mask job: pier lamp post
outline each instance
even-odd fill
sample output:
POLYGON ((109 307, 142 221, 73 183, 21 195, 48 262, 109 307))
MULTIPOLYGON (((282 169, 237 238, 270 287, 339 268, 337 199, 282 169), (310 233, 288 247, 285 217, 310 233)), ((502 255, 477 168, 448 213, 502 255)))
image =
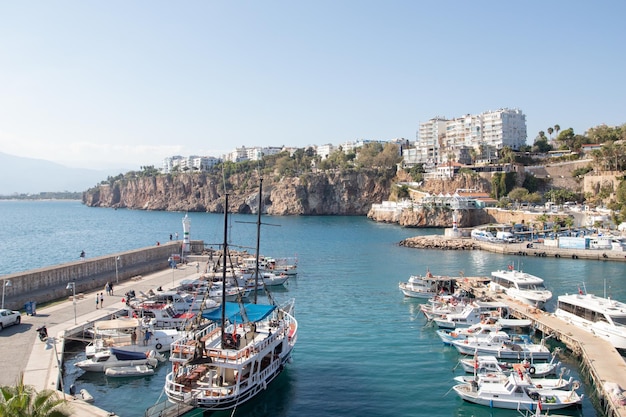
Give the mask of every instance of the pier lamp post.
POLYGON ((74 314, 75 324, 77 324, 76 305, 76 297, 75 286, 75 282, 69 282, 66 287, 67 290, 72 289, 73 293, 73 300, 74 314))
POLYGON ((120 262, 120 256, 117 256, 115 260, 116 279, 116 284, 119 284, 118 265, 119 260, 120 262))
POLYGON ((12 286, 12 282, 9 280, 3 280, 2 291, 2 299, 1 308, 4 308, 5 293, 6 287, 10 287, 12 286))

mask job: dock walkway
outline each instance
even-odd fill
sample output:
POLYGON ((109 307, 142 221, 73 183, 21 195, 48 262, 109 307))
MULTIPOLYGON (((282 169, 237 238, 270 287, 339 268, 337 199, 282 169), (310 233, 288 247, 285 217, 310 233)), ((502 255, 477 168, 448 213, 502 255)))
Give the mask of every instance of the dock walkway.
POLYGON ((59 389, 59 395, 69 401, 73 417, 110 417, 116 414, 97 408, 97 403, 89 404, 66 393, 62 383, 61 369, 62 369, 65 335, 80 333, 82 329, 88 327, 95 321, 108 318, 123 308, 122 298, 126 292, 132 289, 138 293, 159 287, 168 288, 173 287, 184 279, 192 278, 198 275, 196 267, 191 265, 179 265, 177 269, 169 269, 143 276, 141 280, 131 280, 114 285, 114 296, 105 296, 105 304, 103 308, 96 309, 95 302, 96 292, 86 293, 82 299, 76 296, 75 305, 71 299, 45 308, 37 308, 34 316, 22 315, 22 324, 4 329, 2 333, 3 343, 0 343, 0 357, 12 359, 3 364, 3 371, 0 375, 0 385, 15 385, 23 374, 24 384, 32 386, 37 390, 50 389, 54 390, 59 389), (35 329, 46 324, 50 338, 46 343, 38 339, 35 329))
POLYGON ((583 372, 587 372, 591 381, 593 389, 599 400, 602 410, 607 416, 618 417, 626 417, 626 407, 613 401, 605 386, 607 382, 617 383, 622 389, 626 389, 626 363, 624 359, 611 343, 567 322, 556 317, 552 314, 532 307, 513 299, 502 293, 496 293, 491 291, 486 287, 476 284, 471 281, 457 283, 478 295, 506 303, 516 317, 531 320, 535 328, 546 334, 552 335, 567 346, 567 348, 580 358, 583 372))

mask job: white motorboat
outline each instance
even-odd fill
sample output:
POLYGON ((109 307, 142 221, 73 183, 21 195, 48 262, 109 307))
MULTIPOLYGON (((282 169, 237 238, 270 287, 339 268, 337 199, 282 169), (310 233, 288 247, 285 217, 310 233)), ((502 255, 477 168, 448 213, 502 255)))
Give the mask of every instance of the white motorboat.
POLYGON ((545 288, 543 279, 534 275, 514 269, 512 265, 509 265, 509 269, 494 271, 491 274, 491 280, 497 287, 501 287, 504 292, 512 298, 537 308, 543 308, 546 302, 552 298, 552 293, 545 288))
POLYGON ((525 378, 519 376, 517 372, 513 372, 502 382, 478 382, 462 383, 454 386, 453 390, 465 401, 494 408, 521 410, 552 410, 561 409, 581 404, 583 399, 574 389, 570 391, 539 388, 535 386, 525 378))
POLYGON ((487 337, 481 338, 468 338, 464 340, 453 340, 450 342, 461 354, 468 355, 489 355, 507 359, 519 359, 548 360, 551 355, 550 351, 544 344, 512 343, 508 335, 503 332, 492 332, 487 337))
POLYGON ((90 372, 105 372, 108 368, 117 367, 124 367, 142 365, 148 365, 152 367, 156 367, 160 361, 166 360, 163 356, 153 351, 143 352, 130 352, 112 348, 104 351, 96 352, 91 358, 81 361, 75 363, 75 365, 83 370, 90 372))
MULTIPOLYGON (((483 320, 483 321, 466 328, 458 328, 450 330, 448 329, 440 329, 435 331, 445 345, 450 345, 452 340, 464 340, 468 338, 485 338, 493 332, 502 331, 502 326, 500 326, 499 321, 491 319, 492 320, 483 320)), ((513 341, 517 340, 528 343, 530 342, 530 337, 526 335, 520 335, 516 334, 509 337, 513 341)))
POLYGON ((451 294, 454 290, 454 285, 455 279, 453 278, 433 275, 430 271, 427 271, 426 275, 414 275, 410 276, 407 282, 399 282, 399 288, 406 297, 427 299, 439 295, 451 294))
MULTIPOLYGON (((574 387, 576 388, 580 387, 580 383, 570 376, 567 380, 561 376, 557 378, 531 377, 526 371, 522 364, 518 364, 518 369, 524 369, 524 371, 517 370, 519 378, 523 378, 534 387, 542 389, 569 390, 574 387)), ((494 372, 476 372, 476 375, 467 375, 457 376, 453 379, 460 383, 468 383, 477 382, 478 384, 485 383, 505 383, 509 377, 510 373, 494 372)))
POLYGON ((608 341, 616 348, 622 350, 626 350, 626 304, 609 298, 600 297, 590 294, 577 294, 568 294, 557 297, 557 308, 555 312, 555 316, 608 341))
POLYGON ((182 330, 199 315, 199 313, 189 312, 179 312, 170 304, 151 301, 146 301, 132 307, 128 307, 128 317, 139 318, 145 325, 149 325, 156 329, 171 329, 182 330))
POLYGON ((119 366, 107 368, 105 371, 105 375, 109 377, 126 377, 149 376, 155 374, 154 368, 148 365, 135 365, 133 366, 119 366))
POLYGON ((433 318, 433 320, 439 328, 448 329, 465 328, 489 319, 498 319, 508 316, 508 307, 505 303, 495 302, 474 301, 466 306, 460 313, 452 313, 433 318))
POLYGON ((466 373, 501 373, 508 374, 513 371, 515 366, 519 365, 523 366, 532 377, 536 376, 541 377, 548 375, 556 375, 559 371, 561 363, 556 358, 554 354, 549 362, 532 362, 528 360, 524 360, 516 362, 510 362, 504 361, 493 356, 487 356, 476 356, 473 358, 464 357, 459 359, 460 364, 466 373))
POLYGON ((146 299, 141 299, 131 300, 130 305, 132 307, 139 305, 148 300, 154 303, 171 304, 175 310, 181 312, 193 312, 198 313, 204 310, 217 307, 217 303, 214 301, 205 301, 201 293, 189 294, 191 293, 172 291, 156 291, 149 294, 146 299))
POLYGON ((420 304, 420 309, 428 320, 430 321, 448 314, 457 314, 462 312, 468 304, 464 301, 458 299, 454 296, 447 296, 436 296, 428 300, 428 304, 420 304))
POLYGON ((93 341, 86 346, 85 351, 87 358, 92 357, 96 352, 105 351, 112 347, 124 350, 130 352, 138 352, 145 353, 146 350, 155 350, 158 352, 164 352, 169 351, 170 344, 180 337, 181 332, 175 329, 162 329, 154 328, 150 322, 147 323, 138 318, 131 317, 129 318, 119 318, 94 322, 93 333, 93 341))

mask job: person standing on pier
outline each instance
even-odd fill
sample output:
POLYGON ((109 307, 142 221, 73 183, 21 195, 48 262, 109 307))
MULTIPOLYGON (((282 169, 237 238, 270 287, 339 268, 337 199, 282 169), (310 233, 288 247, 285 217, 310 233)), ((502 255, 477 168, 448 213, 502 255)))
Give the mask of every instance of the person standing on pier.
POLYGON ((102 291, 100 294, 100 307, 103 308, 104 297, 102 291))
POLYGON ((98 309, 100 298, 100 297, 99 293, 96 293, 96 309, 98 309))

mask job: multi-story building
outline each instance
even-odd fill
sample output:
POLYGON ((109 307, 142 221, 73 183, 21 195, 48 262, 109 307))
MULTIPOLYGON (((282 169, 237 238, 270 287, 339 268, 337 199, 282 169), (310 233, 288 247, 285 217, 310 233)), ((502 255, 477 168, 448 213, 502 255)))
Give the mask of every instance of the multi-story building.
POLYGON ((416 158, 423 158, 413 163, 425 163, 431 160, 437 164, 444 163, 452 159, 465 164, 472 148, 477 159, 492 160, 497 157, 497 151, 505 146, 518 151, 525 144, 527 135, 525 115, 519 109, 500 109, 498 110, 485 112, 479 115, 466 115, 450 120, 440 117, 434 118, 420 125, 414 154, 416 158))

